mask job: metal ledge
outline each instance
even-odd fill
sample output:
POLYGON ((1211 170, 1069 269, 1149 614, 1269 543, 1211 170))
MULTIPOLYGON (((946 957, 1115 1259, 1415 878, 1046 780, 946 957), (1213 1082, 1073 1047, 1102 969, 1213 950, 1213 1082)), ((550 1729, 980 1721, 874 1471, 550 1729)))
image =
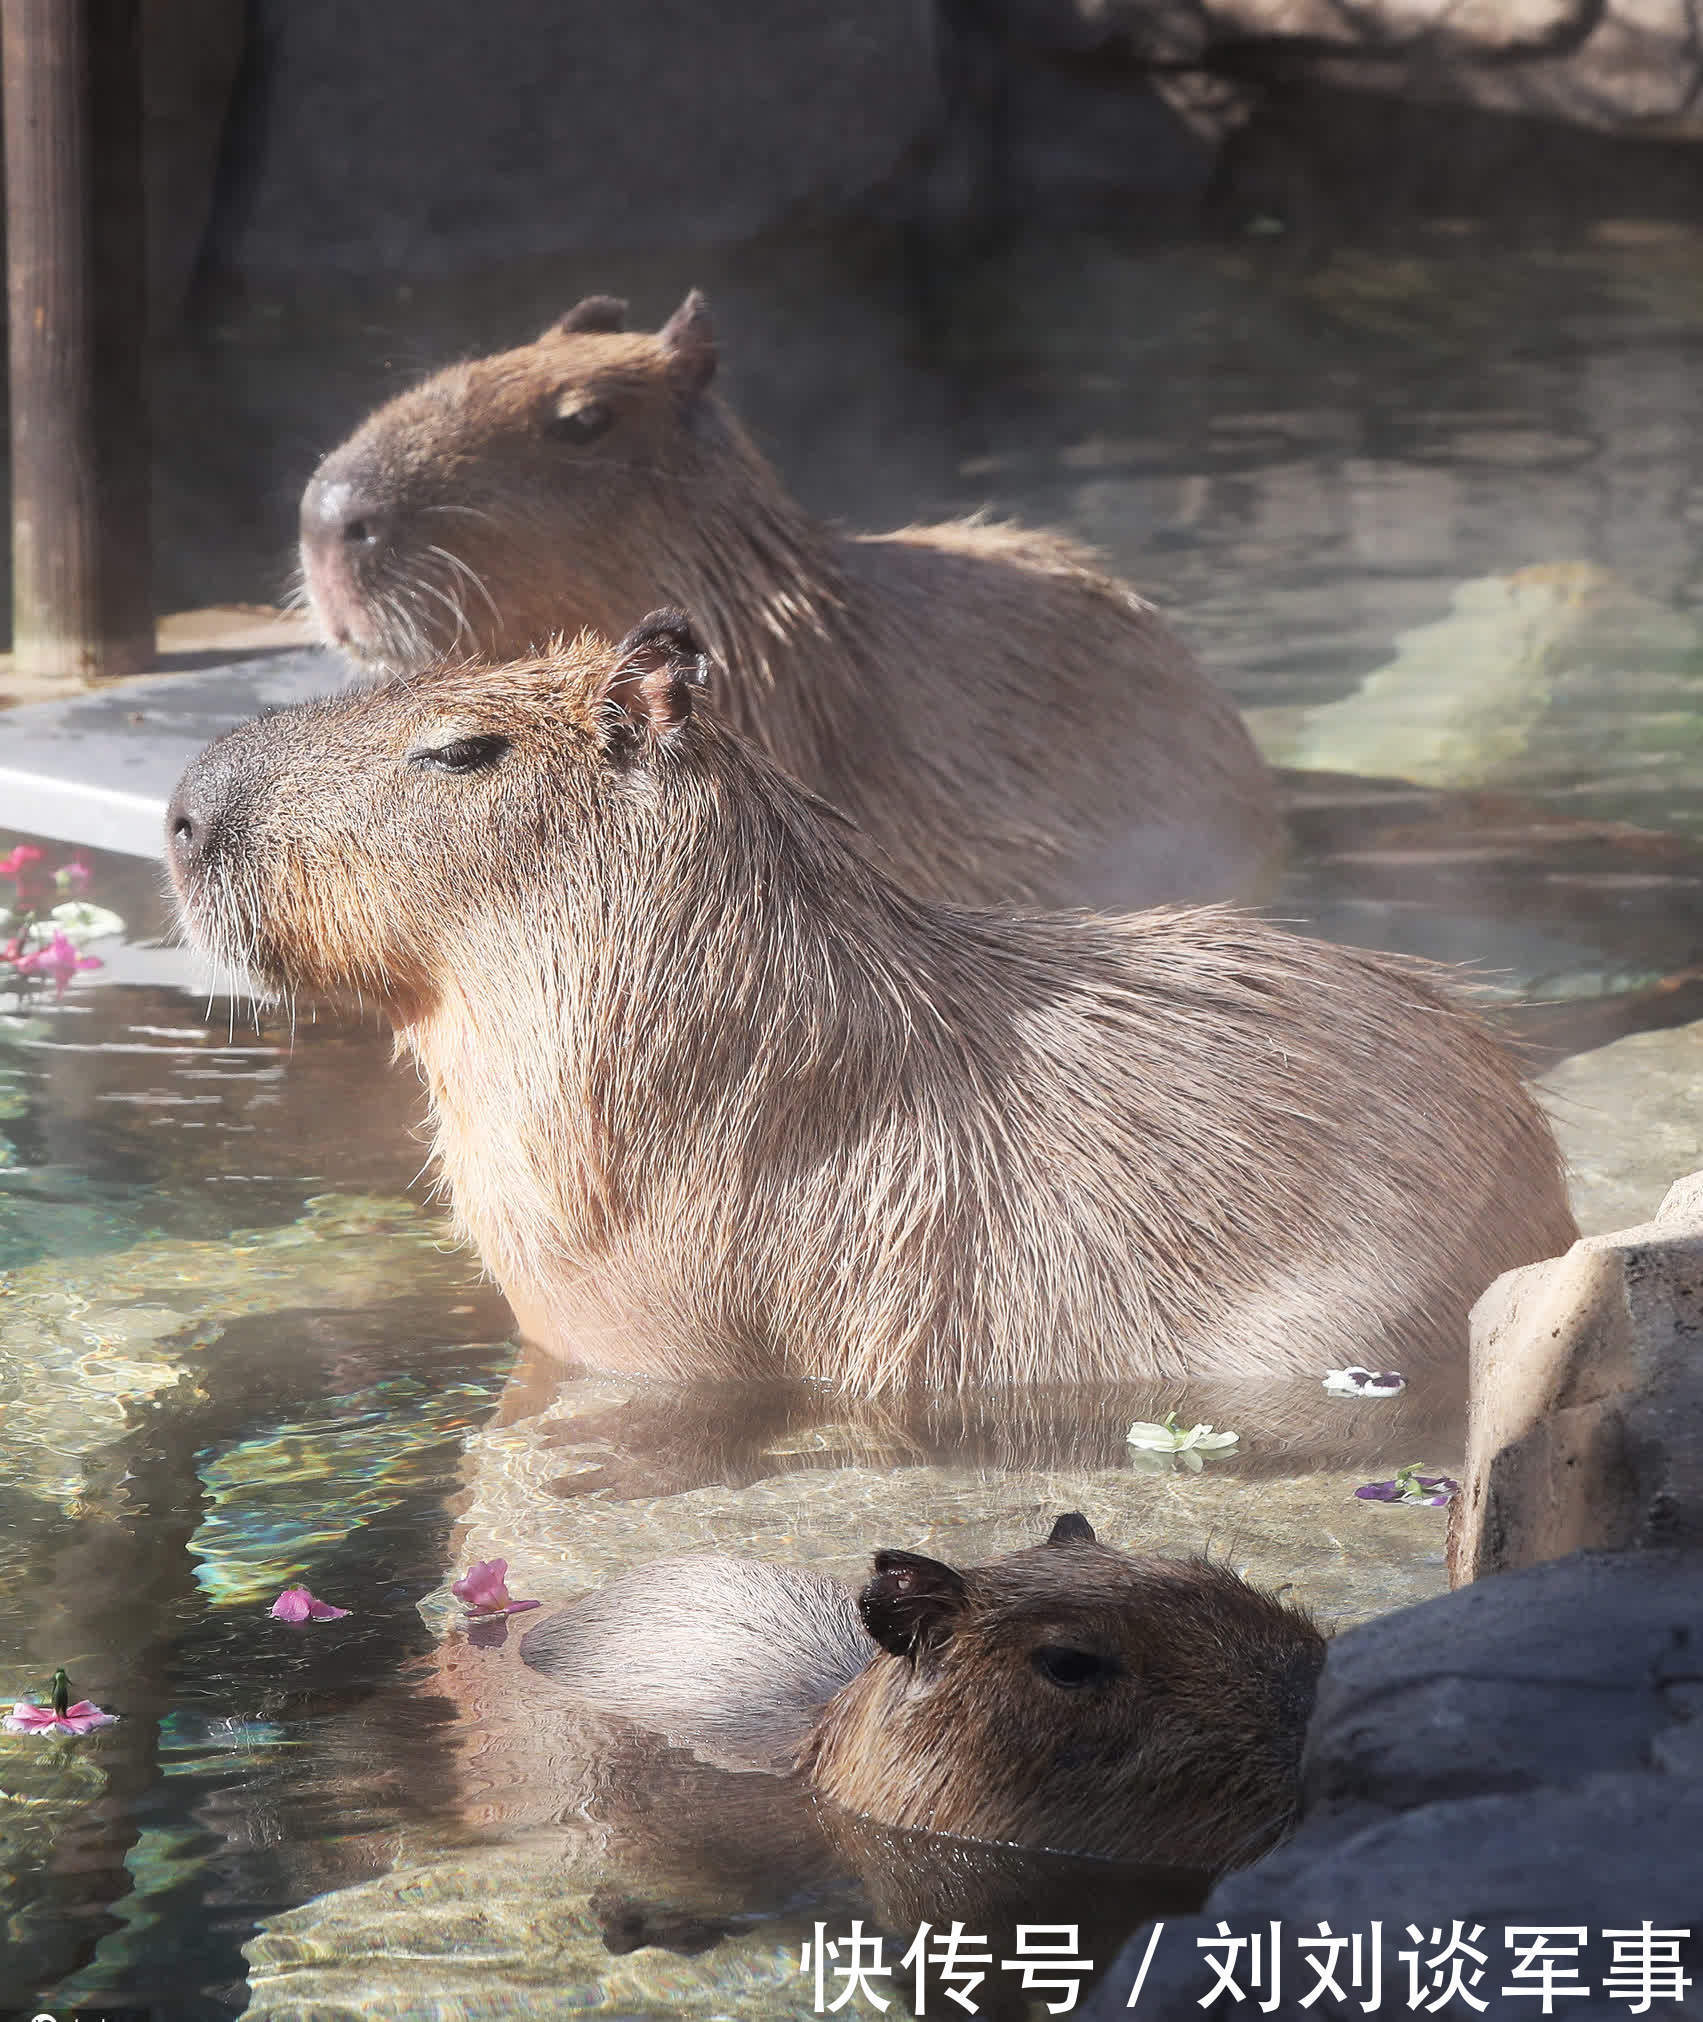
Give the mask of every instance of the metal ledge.
POLYGON ((293 704, 345 688, 351 680, 342 660, 319 648, 305 648, 223 663, 196 671, 138 678, 61 701, 24 704, 0 713, 0 822, 10 829, 143 858, 162 859, 165 807, 185 765, 207 742, 264 709, 293 704))

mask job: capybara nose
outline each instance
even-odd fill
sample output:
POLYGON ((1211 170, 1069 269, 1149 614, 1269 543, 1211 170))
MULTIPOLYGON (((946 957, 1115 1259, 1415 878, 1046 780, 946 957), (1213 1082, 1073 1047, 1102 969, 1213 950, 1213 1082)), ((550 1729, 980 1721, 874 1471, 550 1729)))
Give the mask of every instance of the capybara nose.
POLYGON ((387 516, 372 497, 348 479, 315 477, 305 487, 301 509, 301 533, 304 541, 338 545, 355 552, 381 546, 387 537, 387 516))
POLYGON ((221 745, 217 743, 198 755, 184 771, 170 800, 166 816, 167 864, 175 876, 193 873, 206 861, 218 828, 229 788, 229 765, 221 745))
POLYGON ((191 868, 204 851, 207 820, 197 807, 195 795, 190 791, 190 776, 186 775, 174 793, 167 810, 166 829, 169 861, 186 869, 191 868))

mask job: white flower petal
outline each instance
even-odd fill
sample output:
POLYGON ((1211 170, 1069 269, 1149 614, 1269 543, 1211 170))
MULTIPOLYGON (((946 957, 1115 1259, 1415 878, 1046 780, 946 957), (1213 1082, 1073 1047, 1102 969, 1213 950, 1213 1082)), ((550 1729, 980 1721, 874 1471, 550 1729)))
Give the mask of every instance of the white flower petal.
POLYGON ((48 917, 52 927, 40 921, 30 930, 32 942, 38 935, 44 944, 52 939, 53 926, 79 947, 93 941, 121 934, 126 930, 123 918, 110 910, 79 900, 63 902, 52 908, 48 917))

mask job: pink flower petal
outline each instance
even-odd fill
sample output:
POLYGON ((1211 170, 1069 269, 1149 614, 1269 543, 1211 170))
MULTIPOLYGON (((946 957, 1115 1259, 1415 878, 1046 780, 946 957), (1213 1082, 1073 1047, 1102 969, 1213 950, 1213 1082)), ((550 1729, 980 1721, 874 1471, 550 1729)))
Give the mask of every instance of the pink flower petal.
POLYGON ((507 1560, 499 1558, 488 1561, 475 1561, 466 1574, 452 1584, 452 1593, 470 1610, 477 1611, 499 1609, 509 1600, 506 1589, 507 1560))
POLYGON ((536 1601, 512 1599, 506 1588, 507 1561, 501 1558, 485 1562, 475 1562, 462 1578, 452 1583, 452 1592, 471 1618, 486 1619, 527 1611, 542 1605, 536 1601))
POLYGON ((60 1732, 79 1735, 115 1722, 119 1718, 85 1699, 70 1706, 64 1715, 56 1715, 50 1707, 42 1707, 26 1700, 15 1703, 12 1712, 0 1725, 12 1732, 60 1732))
POLYGON ((75 1734, 82 1734, 94 1729, 114 1722, 119 1717, 84 1699, 69 1707, 65 1715, 59 1716, 56 1724, 66 1727, 75 1734))
POLYGON ((311 1620, 328 1620, 341 1618, 350 1614, 349 1610, 333 1606, 317 1598, 306 1587, 293 1587, 283 1590, 271 1607, 270 1613, 273 1618, 286 1622, 299 1623, 311 1620))

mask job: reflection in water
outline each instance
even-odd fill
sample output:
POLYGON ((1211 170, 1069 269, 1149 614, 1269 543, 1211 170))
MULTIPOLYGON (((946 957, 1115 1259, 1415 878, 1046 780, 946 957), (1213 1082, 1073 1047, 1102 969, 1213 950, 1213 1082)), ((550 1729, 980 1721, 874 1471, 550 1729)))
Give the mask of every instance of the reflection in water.
MULTIPOLYGON (((579 2008, 690 2012, 720 2002, 737 2014, 810 2012, 810 1974, 799 1972, 799 1951, 821 1922, 829 1938, 844 1936, 855 1917, 888 1938, 887 1963, 895 1967, 921 1922, 983 1934, 996 1961, 1014 1956, 1017 1922, 1076 1922, 1085 1957, 1105 1959, 1144 1917, 1198 1904, 1207 1881, 1199 1874, 875 1827, 813 1798, 796 1779, 718 1766, 612 1715, 590 1712, 518 1664, 515 1635, 497 1641, 480 1632, 439 1644, 432 1681, 457 1716, 441 1737, 453 1811, 439 1834, 472 1842, 418 1855, 396 1875, 281 1917, 252 1946, 256 2014, 359 1998, 406 2006, 479 1997, 480 1984, 530 1989, 543 1964, 579 2008), (478 1954, 467 1957, 468 1919, 479 1918, 478 1954)), ((984 2013, 1020 2013, 995 1968, 984 2013)))

